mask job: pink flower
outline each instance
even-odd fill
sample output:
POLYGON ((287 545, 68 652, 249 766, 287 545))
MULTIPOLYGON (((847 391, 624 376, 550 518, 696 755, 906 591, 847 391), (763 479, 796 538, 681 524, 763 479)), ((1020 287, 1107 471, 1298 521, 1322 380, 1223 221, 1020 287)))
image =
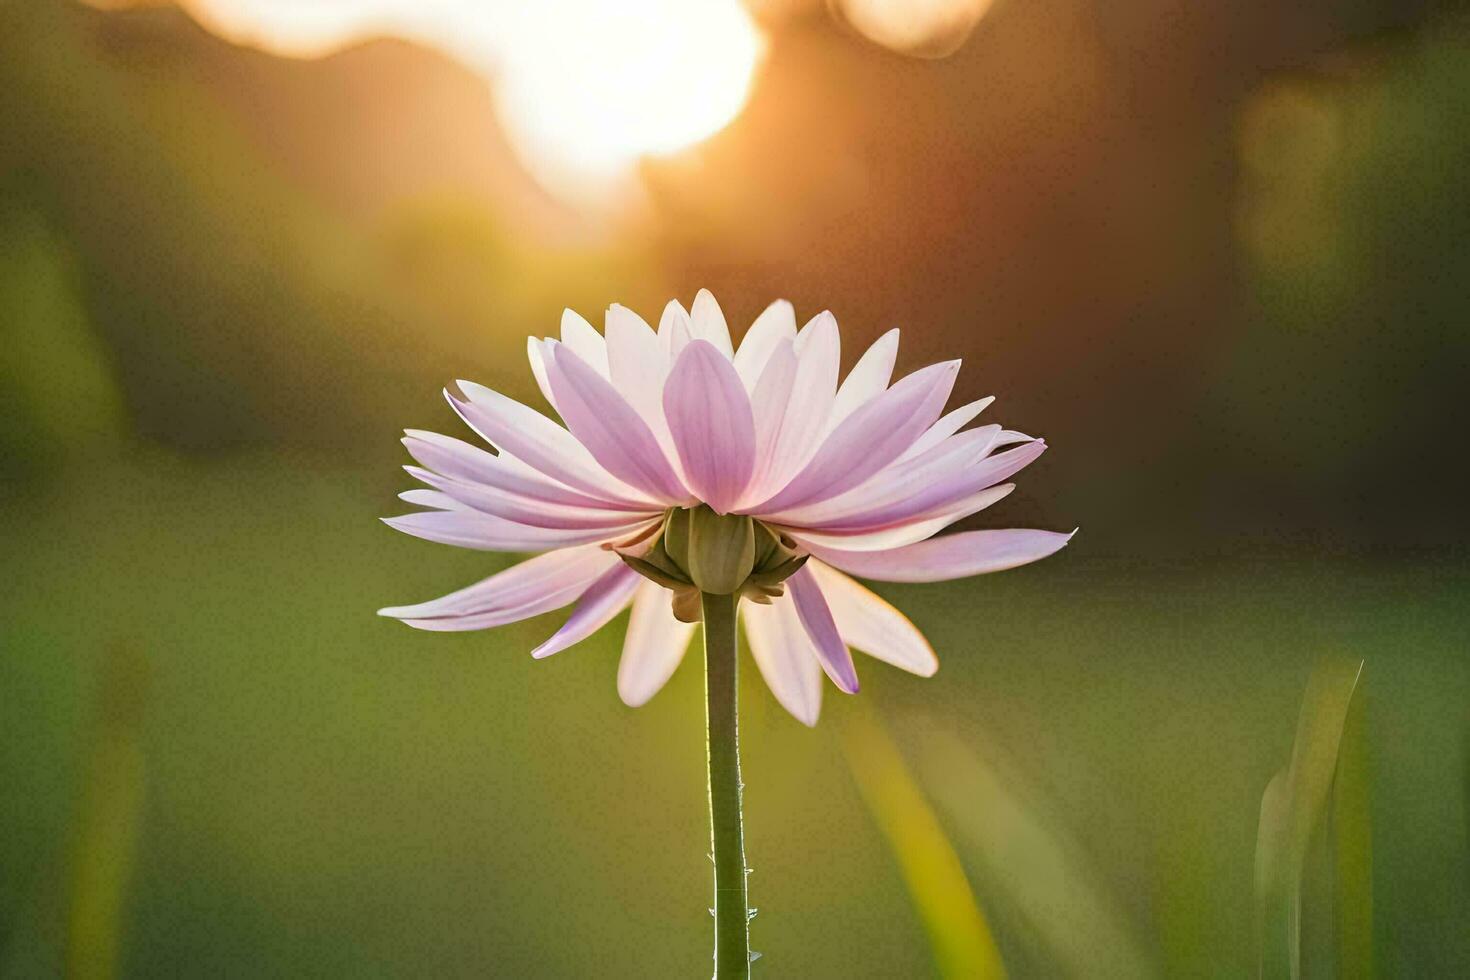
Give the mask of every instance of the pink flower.
POLYGON ((587 637, 632 605, 617 681, 621 698, 641 706, 665 684, 684 654, 694 626, 674 615, 681 588, 697 596, 699 571, 675 544, 675 519, 714 521, 767 546, 735 571, 741 614, 756 664, 779 702, 806 725, 818 720, 823 672, 845 693, 859 690, 850 647, 921 676, 932 675, 938 662, 927 640, 905 616, 852 578, 902 582, 940 581, 1011 568, 1055 553, 1072 535, 1039 530, 985 530, 934 536, 948 526, 1001 500, 1014 488, 1005 481, 1043 453, 1045 442, 992 424, 965 429, 993 399, 981 399, 943 414, 960 362, 935 363, 889 385, 898 345, 897 329, 875 341, 839 385, 839 331, 831 313, 820 313, 798 332, 792 305, 779 300, 759 315, 737 350, 712 294, 701 290, 690 312, 671 301, 655 333, 636 313, 615 304, 606 314, 604 337, 571 310, 563 315, 560 341, 529 339, 529 359, 538 385, 566 426, 481 385, 459 381, 462 397, 445 392, 456 412, 496 453, 438 434, 409 429, 403 442, 420 466, 406 469, 429 488, 406 491, 402 499, 429 509, 385 521, 408 534, 471 549, 541 553, 478 583, 433 601, 379 611, 424 630, 471 630, 503 625, 576 603, 564 625, 532 653, 545 658, 587 637))

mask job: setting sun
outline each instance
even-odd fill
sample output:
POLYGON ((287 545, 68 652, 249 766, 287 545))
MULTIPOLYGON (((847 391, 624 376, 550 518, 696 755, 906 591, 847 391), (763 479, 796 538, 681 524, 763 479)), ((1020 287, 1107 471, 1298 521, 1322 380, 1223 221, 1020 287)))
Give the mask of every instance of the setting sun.
POLYGON ((524 163, 543 184, 562 195, 585 196, 626 176, 640 157, 674 152, 717 132, 742 109, 764 41, 739 0, 636 0, 610 5, 591 0, 559 0, 538 4, 480 3, 462 0, 190 0, 189 7, 209 29, 238 42, 294 56, 315 56, 371 36, 399 36, 444 50, 492 80, 503 123, 524 163))

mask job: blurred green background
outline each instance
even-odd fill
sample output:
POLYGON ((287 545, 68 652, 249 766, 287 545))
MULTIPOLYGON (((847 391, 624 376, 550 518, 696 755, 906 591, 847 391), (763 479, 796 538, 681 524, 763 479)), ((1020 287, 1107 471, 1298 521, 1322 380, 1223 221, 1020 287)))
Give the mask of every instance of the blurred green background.
POLYGON ((618 199, 593 202, 542 182, 499 127, 491 81, 424 43, 380 37, 307 59, 231 44, 169 4, 103 10, 50 0, 6 0, 0 17, 0 976, 696 976, 709 967, 700 666, 692 655, 653 703, 634 712, 614 692, 620 625, 545 663, 526 657, 557 617, 466 636, 414 633, 372 611, 457 589, 509 561, 397 536, 374 518, 399 511, 401 427, 456 430, 437 388, 465 376, 536 403, 523 338, 552 332, 564 305, 591 316, 614 300, 652 316, 666 299, 711 287, 738 329, 777 295, 839 317, 848 362, 885 329, 904 328, 900 369, 963 355, 959 397, 999 394, 996 417, 1053 445, 987 525, 1083 529, 1067 551, 1034 567, 944 586, 882 588, 934 641, 943 669, 925 681, 865 659, 859 699, 829 691, 815 731, 787 718, 747 668, 741 701, 758 974, 800 977, 976 976, 995 951, 1011 976, 1242 976, 1257 972, 1277 924, 1260 896, 1264 792, 1310 737, 1320 666, 1364 663, 1329 802, 1317 801, 1305 917, 1329 922, 1303 940, 1308 975, 1470 976, 1470 602, 1462 412, 1470 330, 1470 16, 1457 4, 1360 0, 1202 5, 1164 0, 999 0, 947 58, 920 58, 873 43, 819 2, 751 5, 767 47, 741 114, 704 143, 642 163, 618 199))

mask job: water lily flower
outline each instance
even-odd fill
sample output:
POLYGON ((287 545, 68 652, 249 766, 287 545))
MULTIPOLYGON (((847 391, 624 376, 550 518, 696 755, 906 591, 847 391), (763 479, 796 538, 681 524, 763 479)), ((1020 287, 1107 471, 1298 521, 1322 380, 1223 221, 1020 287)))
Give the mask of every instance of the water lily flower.
POLYGON ((923 677, 938 669, 934 650, 907 617, 852 578, 894 582, 934 582, 1011 568, 1054 554, 1071 536, 1040 529, 980 530, 935 537, 948 526, 1000 501, 1015 488, 1007 480, 1042 454, 1046 443, 995 424, 966 428, 994 399, 986 397, 942 414, 960 366, 957 360, 927 366, 890 385, 900 337, 896 328, 878 338, 839 384, 839 330, 833 315, 823 311, 798 331, 792 304, 777 300, 756 319, 737 349, 714 296, 701 290, 690 311, 669 302, 656 331, 625 306, 607 310, 603 335, 570 309, 563 314, 560 340, 530 338, 527 351, 536 382, 565 425, 488 388, 464 380, 446 397, 459 416, 498 453, 436 433, 409 429, 403 442, 420 466, 406 469, 425 486, 401 497, 429 509, 385 521, 410 535, 467 548, 542 554, 440 599, 380 611, 424 630, 471 630, 503 625, 577 603, 563 626, 532 652, 539 659, 573 646, 632 605, 618 676, 619 694, 628 705, 643 705, 665 684, 686 652, 702 586, 745 595, 739 610, 756 665, 780 704, 807 726, 819 719, 823 673, 844 693, 859 690, 850 647, 923 677), (730 534, 735 540, 728 582, 713 582, 685 541, 691 517, 695 532, 730 534))
POLYGON ((406 469, 427 487, 406 492, 402 499, 428 509, 386 521, 414 536, 473 549, 541 553, 469 587, 425 603, 379 610, 423 630, 471 630, 500 626, 575 604, 564 624, 532 653, 542 658, 574 646, 632 606, 618 673, 619 694, 628 705, 642 705, 666 683, 686 651, 695 622, 704 621, 706 711, 717 977, 747 977, 751 960, 737 729, 737 616, 743 621, 754 661, 780 704, 807 726, 817 723, 824 674, 844 693, 859 690, 851 648, 926 677, 938 668, 933 648, 910 620, 853 578, 906 582, 940 581, 1010 568, 1053 554, 1071 535, 1022 529, 938 533, 1003 499, 1014 487, 1005 481, 1043 454, 1045 442, 994 424, 966 428, 993 400, 986 398, 944 413, 960 362, 931 364, 891 384, 899 331, 879 337, 839 383, 840 337, 835 319, 824 311, 798 330, 792 304, 778 300, 758 316, 737 349, 715 298, 701 290, 690 311, 671 301, 656 330, 622 305, 607 310, 603 335, 571 310, 563 315, 560 340, 529 338, 528 353, 536 383, 565 425, 495 391, 466 381, 446 394, 453 409, 495 452, 443 435, 410 429, 404 441, 418 465, 406 469))

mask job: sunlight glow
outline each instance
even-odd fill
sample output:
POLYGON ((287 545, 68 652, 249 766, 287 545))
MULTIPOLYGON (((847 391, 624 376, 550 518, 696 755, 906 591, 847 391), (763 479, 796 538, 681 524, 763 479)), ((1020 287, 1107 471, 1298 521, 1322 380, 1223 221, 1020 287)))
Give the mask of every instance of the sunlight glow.
POLYGON ((743 106, 765 42, 739 0, 544 0, 530 4, 506 0, 188 0, 187 6, 206 27, 230 40, 293 56, 317 56, 370 36, 399 36, 443 50, 493 80, 503 122, 521 158, 543 184, 556 191, 578 197, 624 178, 642 156, 672 153, 713 134, 733 119, 743 106))

